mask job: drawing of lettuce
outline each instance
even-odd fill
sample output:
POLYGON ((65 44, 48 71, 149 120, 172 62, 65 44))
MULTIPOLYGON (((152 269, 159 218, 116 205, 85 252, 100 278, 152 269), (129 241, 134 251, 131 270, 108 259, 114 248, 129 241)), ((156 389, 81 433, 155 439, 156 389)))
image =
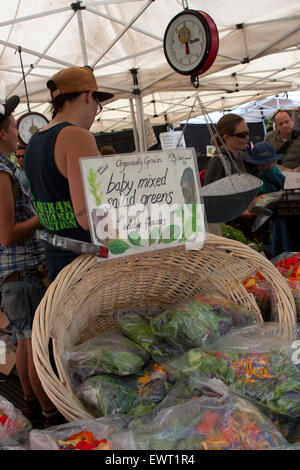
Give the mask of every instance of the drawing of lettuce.
POLYGON ((101 184, 101 182, 97 182, 97 172, 96 172, 91 168, 90 168, 88 176, 89 188, 90 192, 93 197, 96 206, 98 206, 101 204, 103 195, 103 191, 99 191, 101 184))

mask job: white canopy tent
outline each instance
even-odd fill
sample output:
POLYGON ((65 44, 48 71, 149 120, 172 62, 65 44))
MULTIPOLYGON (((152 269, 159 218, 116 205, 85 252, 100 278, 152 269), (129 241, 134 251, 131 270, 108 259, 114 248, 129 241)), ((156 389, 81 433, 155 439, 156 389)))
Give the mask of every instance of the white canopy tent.
MULTIPOLYGON (((232 112, 240 115, 248 122, 260 122, 273 115, 278 109, 284 109, 292 111, 300 109, 300 93, 295 92, 285 93, 276 95, 253 101, 231 108, 229 108, 221 112, 216 111, 209 114, 209 120, 215 123, 225 114, 228 112, 232 112)), ((202 124, 207 122, 203 114, 189 120, 189 124, 202 124)))
POLYGON ((197 105, 191 110, 198 93, 209 112, 233 107, 237 105, 300 87, 300 0, 252 0, 248 2, 237 0, 216 0, 212 2, 201 0, 119 0, 83 1, 70 4, 69 0, 11 0, 2 8, 0 26, 0 92, 2 97, 18 94, 22 101, 17 110, 19 115, 28 110, 25 87, 22 74, 21 59, 23 64, 31 112, 35 110, 49 115, 49 94, 45 84, 48 78, 63 67, 75 65, 89 65, 93 67, 100 89, 114 93, 114 98, 106 104, 99 120, 95 122, 92 130, 97 131, 133 127, 135 131, 136 145, 141 150, 145 144, 143 120, 149 118, 152 125, 168 122, 176 124, 190 115, 195 116, 202 113, 197 105), (167 63, 163 53, 163 36, 169 22, 184 7, 206 11, 216 22, 220 37, 219 53, 213 66, 203 75, 199 77, 199 89, 194 89, 189 78, 174 72, 167 63))

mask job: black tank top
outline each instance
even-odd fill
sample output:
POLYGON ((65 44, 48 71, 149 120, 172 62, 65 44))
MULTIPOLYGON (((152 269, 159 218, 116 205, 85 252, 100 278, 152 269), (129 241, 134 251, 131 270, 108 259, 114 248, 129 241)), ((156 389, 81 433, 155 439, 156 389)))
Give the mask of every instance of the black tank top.
MULTIPOLYGON (((54 157, 54 148, 57 137, 59 133, 64 127, 72 125, 70 122, 62 122, 51 127, 44 131, 37 132, 31 137, 26 149, 24 161, 25 172, 29 181, 34 207, 41 223, 45 229, 51 233, 77 240, 91 242, 90 233, 82 228, 77 222, 71 200, 68 181, 60 172, 56 165, 54 157)), ((48 263, 49 275, 50 280, 53 280, 61 269, 75 259, 78 255, 74 253, 50 246, 49 244, 45 244, 48 263)))

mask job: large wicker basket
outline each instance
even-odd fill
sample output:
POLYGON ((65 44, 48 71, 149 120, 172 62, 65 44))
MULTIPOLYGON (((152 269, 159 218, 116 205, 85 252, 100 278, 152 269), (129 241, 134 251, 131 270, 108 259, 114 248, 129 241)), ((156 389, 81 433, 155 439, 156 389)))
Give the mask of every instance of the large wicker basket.
POLYGON ((105 330, 109 330, 115 327, 111 313, 116 310, 131 307, 155 305, 169 305, 183 301, 198 292, 206 292, 212 289, 256 312, 262 322, 260 311, 253 296, 247 292, 241 281, 258 269, 273 286, 278 296, 280 326, 292 336, 296 322, 296 311, 293 297, 285 280, 271 263, 252 249, 238 242, 209 234, 202 250, 196 251, 188 251, 182 248, 162 250, 143 255, 133 256, 100 263, 97 258, 89 255, 82 255, 69 265, 64 268, 48 289, 36 312, 33 328, 32 344, 35 364, 40 378, 46 392, 55 405, 68 420, 72 420, 89 415, 74 393, 62 359, 67 350, 105 330), (55 374, 49 355, 49 343, 52 337, 56 365, 59 377, 55 374))

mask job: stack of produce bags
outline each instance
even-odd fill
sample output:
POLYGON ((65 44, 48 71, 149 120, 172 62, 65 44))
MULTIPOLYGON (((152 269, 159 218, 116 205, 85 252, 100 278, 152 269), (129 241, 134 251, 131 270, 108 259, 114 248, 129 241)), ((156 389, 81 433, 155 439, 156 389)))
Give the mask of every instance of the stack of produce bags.
POLYGON ((137 309, 114 313, 116 328, 75 347, 67 353, 64 359, 76 393, 86 408, 95 418, 94 423, 106 420, 106 424, 118 418, 126 421, 118 429, 112 424, 110 433, 98 432, 88 423, 84 422, 80 428, 68 429, 62 428, 62 437, 52 436, 57 448, 83 448, 82 439, 88 442, 87 446, 99 449, 147 449, 151 450, 170 449, 274 449, 289 445, 287 439, 300 416, 300 370, 291 360, 292 351, 289 339, 277 333, 278 324, 268 324, 268 331, 253 313, 216 293, 196 295, 184 303, 164 309, 137 309))
POLYGON ((219 340, 205 349, 196 348, 189 351, 182 357, 169 363, 168 366, 178 378, 183 377, 199 377, 203 378, 212 377, 222 380, 230 389, 234 393, 252 402, 279 427, 283 434, 288 435, 298 423, 300 416, 300 364, 295 353, 295 347, 298 343, 297 336, 300 332, 296 331, 295 342, 291 342, 289 336, 285 336, 278 325, 269 323, 264 326, 254 325, 246 328, 242 328, 219 340))
POLYGON ((156 412, 131 421, 126 432, 114 435, 114 445, 120 449, 157 450, 269 450, 287 444, 286 440, 270 421, 251 403, 229 392, 223 384, 215 380, 195 380, 191 379, 184 382, 180 381, 161 404, 156 412))

